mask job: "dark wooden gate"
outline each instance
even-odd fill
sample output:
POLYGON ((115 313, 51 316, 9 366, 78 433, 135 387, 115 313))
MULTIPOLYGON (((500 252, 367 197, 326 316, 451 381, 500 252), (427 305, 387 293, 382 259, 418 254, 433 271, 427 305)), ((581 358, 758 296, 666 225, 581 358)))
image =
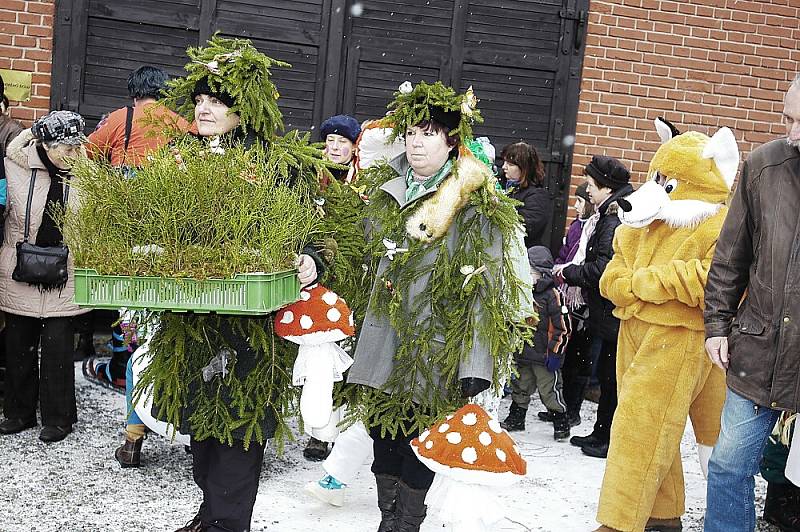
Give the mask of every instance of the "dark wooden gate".
POLYGON ((185 48, 203 43, 215 30, 225 35, 250 38, 261 51, 294 65, 291 70, 275 69, 274 75, 287 128, 309 130, 334 113, 350 113, 361 119, 381 117, 392 94, 403 81, 439 80, 462 89, 473 86, 486 122, 475 133, 489 137, 498 150, 512 141, 523 140, 534 144, 545 162, 548 188, 554 200, 552 247, 558 247, 566 215, 572 149, 563 139, 574 136, 588 0, 336 0, 62 0, 57 0, 52 107, 80 111, 92 127, 103 114, 126 103, 128 72, 144 64, 158 65, 173 75, 180 75, 186 59, 185 48))

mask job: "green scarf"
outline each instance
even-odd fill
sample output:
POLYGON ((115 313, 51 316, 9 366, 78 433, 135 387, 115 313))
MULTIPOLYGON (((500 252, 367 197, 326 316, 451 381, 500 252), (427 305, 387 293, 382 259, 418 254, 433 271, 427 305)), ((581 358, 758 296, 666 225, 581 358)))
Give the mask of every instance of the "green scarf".
POLYGON ((407 190, 406 191, 406 201, 410 202, 422 195, 434 187, 438 186, 450 173, 453 165, 452 159, 448 159, 444 165, 433 175, 422 182, 415 180, 413 176, 413 171, 410 166, 406 173, 407 190))

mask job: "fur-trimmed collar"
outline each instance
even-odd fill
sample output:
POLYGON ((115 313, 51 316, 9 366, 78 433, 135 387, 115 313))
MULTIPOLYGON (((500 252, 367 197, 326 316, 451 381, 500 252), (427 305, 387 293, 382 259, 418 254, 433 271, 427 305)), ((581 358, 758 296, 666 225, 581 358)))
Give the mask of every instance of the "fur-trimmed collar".
POLYGON ((448 230, 456 216, 468 202, 470 194, 487 183, 491 176, 490 169, 467 150, 462 150, 454 163, 453 170, 438 186, 410 202, 405 202, 405 173, 408 163, 404 152, 387 163, 399 176, 385 183, 380 188, 394 198, 402 209, 410 205, 416 208, 407 220, 406 227, 407 234, 412 238, 425 242, 431 242, 443 236, 448 230))

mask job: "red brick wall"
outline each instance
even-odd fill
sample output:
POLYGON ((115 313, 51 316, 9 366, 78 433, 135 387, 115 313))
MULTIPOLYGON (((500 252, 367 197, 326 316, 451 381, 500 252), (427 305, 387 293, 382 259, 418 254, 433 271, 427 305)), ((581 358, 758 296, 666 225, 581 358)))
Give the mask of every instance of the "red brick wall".
MULTIPOLYGON (((642 182, 659 141, 652 120, 662 115, 684 131, 693 130, 712 135, 719 127, 728 126, 734 131, 743 158, 757 145, 785 134, 781 119, 783 94, 800 66, 800 0, 619 0, 609 1, 591 0, 572 175, 573 187, 582 182, 582 169, 594 153, 618 157, 631 169, 634 182, 642 182)), ((567 223, 575 216, 571 210, 567 223)))
POLYGON ((0 68, 32 72, 32 93, 31 100, 27 102, 11 102, 11 116, 21 121, 26 125, 30 125, 34 119, 47 113, 49 109, 52 57, 54 0, 0 0, 0 68))

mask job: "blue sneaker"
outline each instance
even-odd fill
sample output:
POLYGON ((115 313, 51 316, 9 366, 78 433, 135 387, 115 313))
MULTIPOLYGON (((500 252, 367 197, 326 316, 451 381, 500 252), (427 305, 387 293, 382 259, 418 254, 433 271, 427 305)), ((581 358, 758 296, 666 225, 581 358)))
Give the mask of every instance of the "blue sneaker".
POLYGON ((315 482, 310 482, 304 487, 304 491, 322 501, 337 507, 342 507, 344 500, 344 491, 347 486, 336 479, 336 478, 330 475, 328 475, 315 482))

